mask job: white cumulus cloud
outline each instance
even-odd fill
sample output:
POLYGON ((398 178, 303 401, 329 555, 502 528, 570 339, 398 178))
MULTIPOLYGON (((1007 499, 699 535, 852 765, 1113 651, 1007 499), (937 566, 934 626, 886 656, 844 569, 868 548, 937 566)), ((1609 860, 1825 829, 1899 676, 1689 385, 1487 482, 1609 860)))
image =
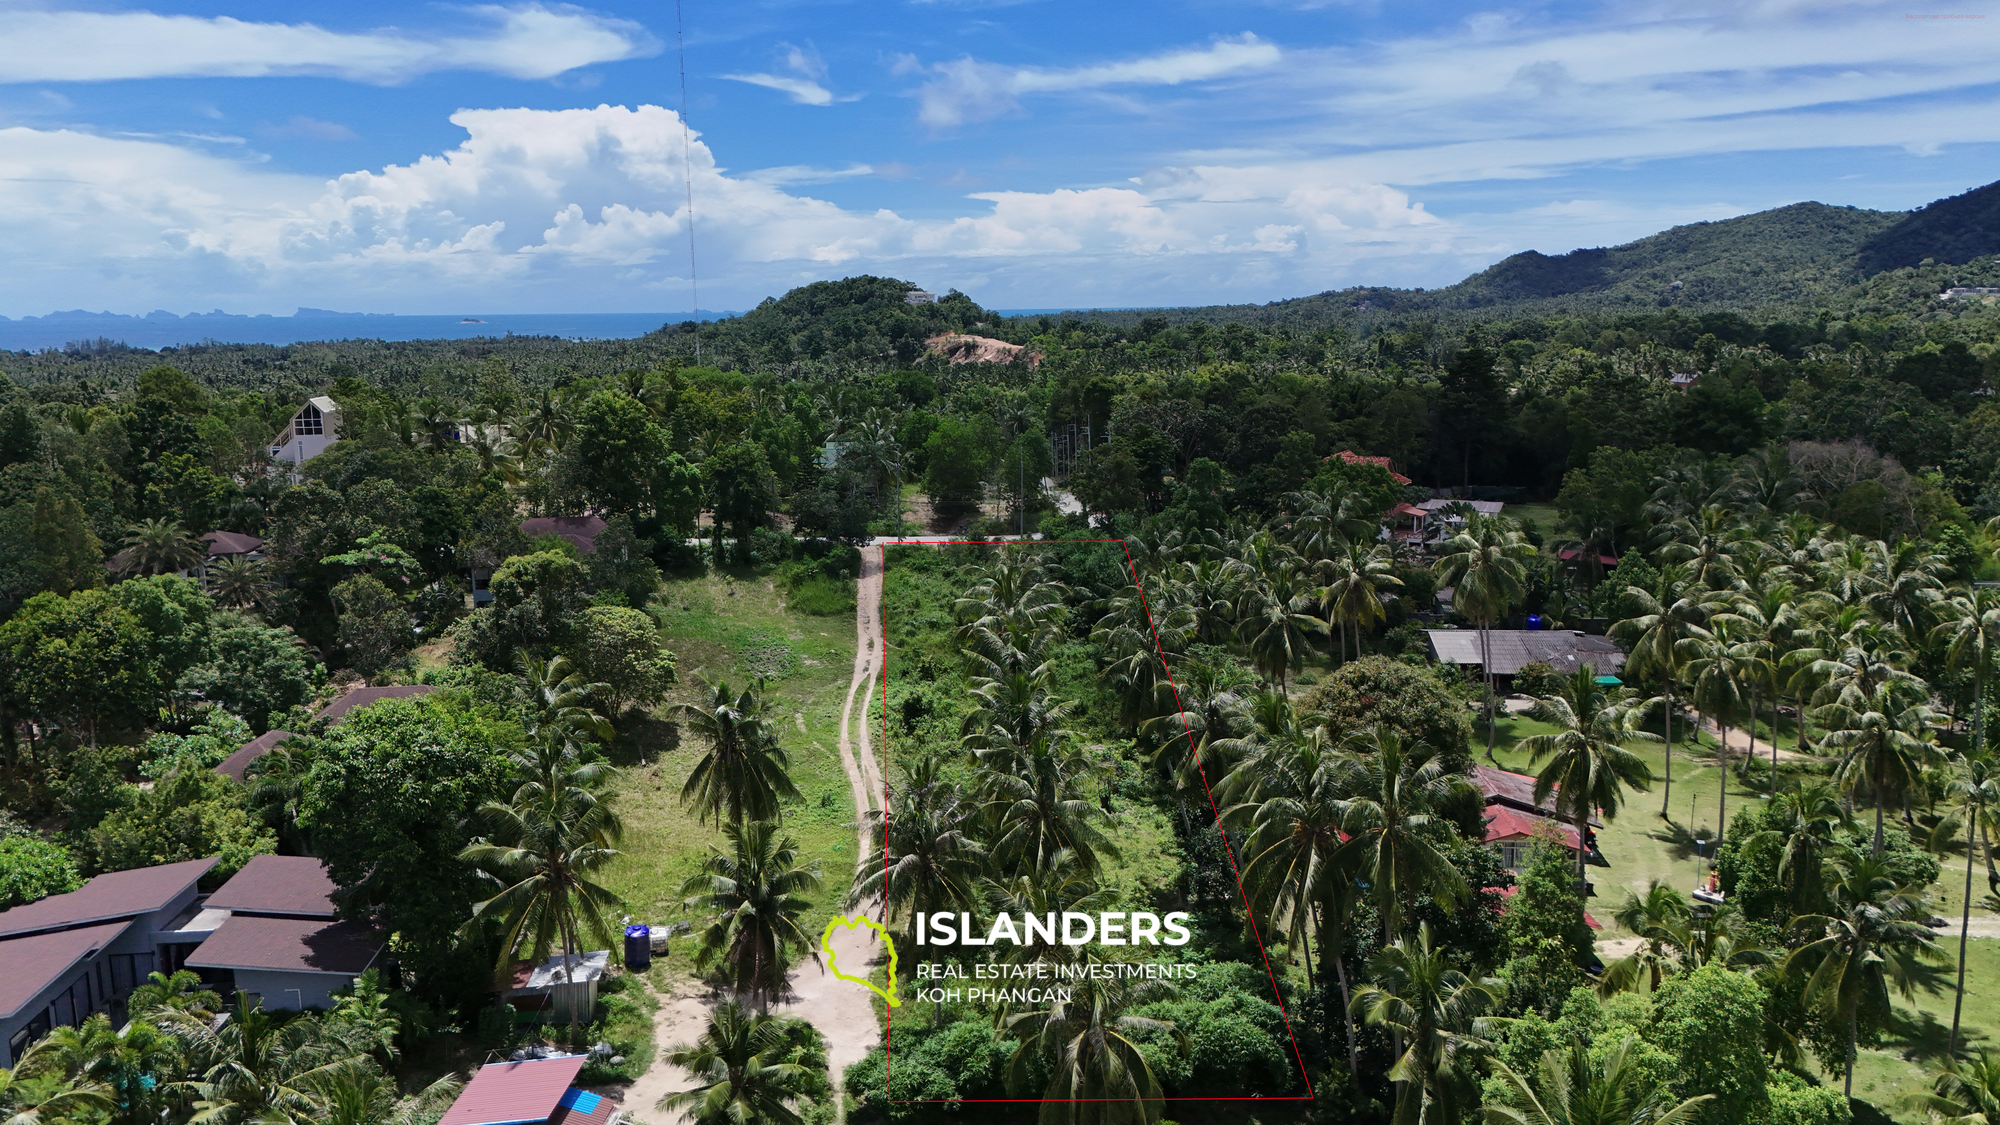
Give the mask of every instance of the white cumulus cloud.
POLYGON ((742 306, 806 280, 866 270, 979 287, 988 301, 1045 303, 1047 295, 1126 287, 1134 276, 1197 260, 1202 278, 1274 271, 1307 287, 1363 258, 1451 245, 1455 234, 1396 189, 1283 169, 1180 168, 1142 177, 1131 185, 979 193, 955 216, 913 219, 887 209, 852 209, 786 190, 786 183, 866 173, 866 167, 728 173, 701 138, 685 149, 680 119, 668 108, 607 106, 571 110, 483 109, 454 114, 467 139, 450 151, 326 181, 288 175, 156 140, 115 139, 62 130, 0 129, 0 163, 20 172, 0 184, 0 232, 16 268, 0 275, 0 310, 18 316, 56 306, 151 307, 198 290, 210 304, 257 310, 308 304, 413 311, 468 298, 526 308, 677 307, 685 292, 690 170, 704 290, 742 306))
POLYGON ((657 53, 660 43, 635 23, 596 15, 569 5, 481 5, 463 9, 471 23, 485 25, 473 33, 422 35, 396 29, 341 33, 309 23, 252 22, 225 16, 164 15, 146 11, 14 10, 6 14, 5 51, 0 53, 0 83, 55 82, 187 77, 329 76, 371 83, 394 83, 437 70, 474 70, 527 79, 546 79, 580 67, 657 53))

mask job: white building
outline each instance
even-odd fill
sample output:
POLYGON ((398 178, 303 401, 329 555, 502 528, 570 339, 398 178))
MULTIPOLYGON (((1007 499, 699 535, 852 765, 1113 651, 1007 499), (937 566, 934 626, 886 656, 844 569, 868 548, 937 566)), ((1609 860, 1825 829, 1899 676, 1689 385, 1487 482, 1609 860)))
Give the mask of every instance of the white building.
POLYGON ((316 396, 307 401, 270 445, 270 454, 274 459, 290 464, 295 471, 299 465, 324 451, 338 438, 339 408, 333 400, 324 396, 316 396))

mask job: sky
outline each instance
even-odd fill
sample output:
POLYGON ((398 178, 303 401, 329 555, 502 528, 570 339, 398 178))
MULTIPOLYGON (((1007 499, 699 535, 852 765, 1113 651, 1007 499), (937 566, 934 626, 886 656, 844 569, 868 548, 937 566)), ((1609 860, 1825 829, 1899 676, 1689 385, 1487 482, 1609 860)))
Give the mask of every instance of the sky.
POLYGON ((2000 178, 2000 7, 1991 0, 1802 3, 1780 0, 1617 0, 1482 7, 1420 0, 1147 0, 691 0, 670 4, 199 2, 141 6, 0 0, 0 316, 64 309, 290 314, 296 307, 415 314, 741 310, 809 281, 873 272, 999 308, 1122 307, 1270 301, 1362 284, 1441 287, 1524 248, 1559 253, 1804 200, 1902 211, 2000 178))

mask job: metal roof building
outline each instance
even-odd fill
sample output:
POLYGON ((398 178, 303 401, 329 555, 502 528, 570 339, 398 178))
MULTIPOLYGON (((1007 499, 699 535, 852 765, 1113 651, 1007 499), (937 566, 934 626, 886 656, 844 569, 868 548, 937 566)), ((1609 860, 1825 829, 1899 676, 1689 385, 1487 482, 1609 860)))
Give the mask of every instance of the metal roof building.
POLYGON ((1490 654, 1491 667, 1486 670, 1497 676, 1512 677, 1529 663, 1545 663, 1559 674, 1571 674, 1581 666, 1587 666, 1600 675, 1616 675, 1623 667, 1627 656, 1611 639, 1572 630, 1487 630, 1484 649, 1480 631, 1473 629, 1426 630, 1435 658, 1442 664, 1481 667, 1490 654))

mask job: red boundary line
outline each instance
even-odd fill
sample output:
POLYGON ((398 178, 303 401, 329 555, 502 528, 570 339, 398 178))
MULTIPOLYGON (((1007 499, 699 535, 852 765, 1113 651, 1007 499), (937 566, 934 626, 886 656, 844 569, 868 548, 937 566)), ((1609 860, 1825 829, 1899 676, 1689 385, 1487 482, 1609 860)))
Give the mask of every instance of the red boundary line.
MULTIPOLYGON (((880 677, 882 681, 882 742, 881 759, 883 826, 882 853, 885 875, 888 869, 888 769, 889 727, 886 598, 887 548, 895 546, 917 546, 939 548, 961 546, 1119 545, 1125 554, 1129 572, 1175 702, 1192 753, 1194 746, 1192 731, 1127 542, 1123 539, 1087 540, 1018 539, 969 541, 893 541, 873 545, 882 550, 882 565, 878 580, 878 616, 882 629, 880 677)), ((1242 880, 1240 870, 1206 775, 1205 763, 1196 754, 1197 765, 1248 919, 1308 1092, 1302 1095, 1190 1097, 1162 1097, 1163 1102, 1286 1101, 1312 1101, 1315 1095, 1301 1051, 1242 880)), ((893 1094, 893 1009, 885 1009, 885 1093, 890 1104, 1039 1104, 1048 1099, 1034 1098, 981 1099, 894 1099, 893 1094)), ((1123 1102, 1128 1099, 1059 1099, 1058 1104, 1097 1102, 1123 1102)))

